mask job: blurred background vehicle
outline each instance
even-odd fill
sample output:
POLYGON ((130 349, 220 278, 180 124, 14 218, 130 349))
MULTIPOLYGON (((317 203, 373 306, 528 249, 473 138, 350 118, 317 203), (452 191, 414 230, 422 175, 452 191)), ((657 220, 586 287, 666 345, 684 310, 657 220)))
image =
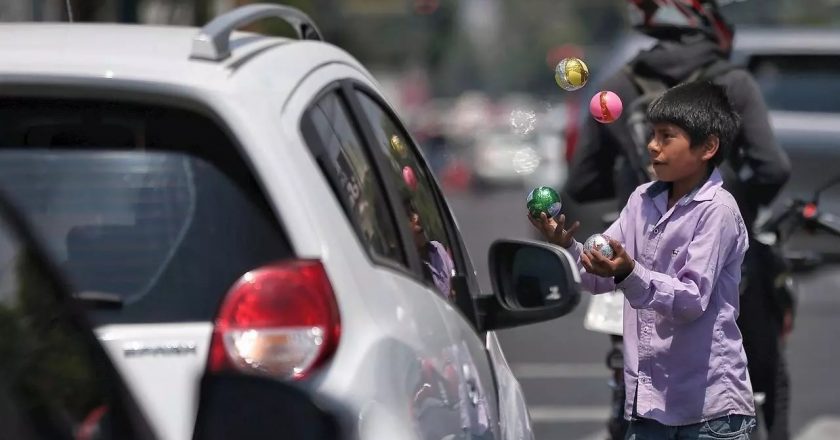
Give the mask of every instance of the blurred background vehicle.
POLYGON ((155 436, 141 409, 96 338, 91 326, 72 296, 72 291, 59 274, 57 267, 40 245, 42 238, 35 235, 23 216, 11 206, 6 198, 0 197, 0 312, 0 416, 4 426, 3 438, 27 440, 76 439, 106 439, 153 440, 155 436))
POLYGON ((492 189, 493 186, 512 185, 521 186, 525 176, 533 173, 540 164, 541 158, 537 150, 536 136, 532 134, 521 135, 505 130, 494 130, 479 134, 472 149, 473 182, 479 190, 492 189))
MULTIPOLYGON (((152 440, 156 438, 144 412, 96 338, 94 330, 57 265, 40 244, 44 238, 33 231, 19 212, 0 195, 0 287, 3 343, 0 352, 0 417, 4 427, 3 438, 19 440, 44 440, 65 439, 86 440, 152 440)), ((260 377, 223 373, 212 373, 204 376, 201 384, 195 440, 251 440, 276 439, 279 431, 289 438, 305 440, 340 440, 346 438, 340 431, 336 406, 314 401, 313 396, 295 385, 260 377)))

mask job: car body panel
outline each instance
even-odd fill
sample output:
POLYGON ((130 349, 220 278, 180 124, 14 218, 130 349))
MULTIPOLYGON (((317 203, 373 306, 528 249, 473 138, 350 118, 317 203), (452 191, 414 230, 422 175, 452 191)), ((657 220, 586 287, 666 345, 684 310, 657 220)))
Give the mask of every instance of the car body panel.
POLYGON ((487 349, 496 368, 500 400, 506 403, 501 408, 500 418, 501 422, 502 438, 521 440, 532 440, 534 436, 530 416, 525 417, 521 414, 528 414, 527 404, 521 386, 509 367, 496 334, 490 331, 487 336, 487 349))
MULTIPOLYGON (((175 105, 210 115, 229 135, 261 185, 298 258, 321 260, 334 291, 341 317, 341 338, 335 355, 301 384, 319 395, 337 400, 350 409, 347 421, 358 438, 430 439, 462 437, 466 432, 481 433, 489 430, 489 438, 510 438, 499 433, 500 425, 517 426, 513 431, 532 437, 524 400, 492 333, 478 335, 461 313, 433 292, 433 288, 412 278, 408 269, 376 264, 364 250, 300 133, 300 117, 320 89, 336 80, 349 78, 378 91, 379 86, 359 63, 337 47, 317 42, 299 42, 235 32, 232 57, 217 63, 189 59, 191 41, 199 29, 191 28, 72 24, 42 25, 0 25, 0 51, 9 61, 0 67, 0 93, 27 96, 90 98, 175 105), (496 383, 503 384, 503 394, 497 393, 496 383), (494 379, 493 374, 504 374, 505 380, 494 379), (499 423, 500 413, 505 413, 505 423, 499 423), (495 357, 485 349, 492 344, 495 357)), ((205 366, 213 322, 104 326, 95 331, 164 440, 189 438, 194 420, 196 387, 205 366)))
MULTIPOLYGON (((346 289, 336 292, 341 308, 346 302, 360 301, 359 308, 367 307, 378 334, 371 334, 372 344, 368 347, 355 347, 368 356, 364 369, 369 374, 347 375, 343 372, 326 372, 321 385, 322 390, 338 389, 345 397, 348 386, 359 387, 352 395, 367 396, 377 403, 372 406, 360 398, 356 405, 371 419, 363 422, 366 430, 373 430, 372 426, 399 422, 393 415, 385 417, 377 405, 405 407, 404 415, 413 419, 403 421, 402 426, 416 426, 422 438, 433 438, 437 435, 460 435, 462 428, 461 408, 468 404, 459 394, 459 368, 453 368, 462 353, 461 348, 453 346, 452 336, 445 329, 467 324, 463 317, 430 289, 396 269, 372 266, 379 275, 377 280, 355 267, 347 266, 347 276, 356 278, 357 290, 346 289), (383 381, 390 383, 385 387, 381 386, 383 381), (448 420, 449 427, 440 420, 448 420), (345 383, 352 377, 353 384, 345 383), (367 390, 377 390, 372 395, 367 390)), ((376 85, 363 73, 342 65, 329 65, 317 70, 303 82, 286 106, 283 120, 284 128, 294 142, 305 143, 299 128, 302 115, 314 97, 339 79, 350 79, 372 88, 376 85)), ((323 260, 329 268, 362 259, 372 262, 361 249, 354 233, 344 221, 339 225, 332 219, 345 217, 336 204, 329 204, 330 211, 312 221, 333 233, 341 230, 342 238, 334 237, 329 243, 351 243, 353 246, 339 246, 344 258, 335 255, 323 255, 323 260)), ((312 195, 316 201, 321 196, 328 198, 335 196, 325 187, 312 195)), ((485 377, 491 373, 485 356, 484 367, 480 374, 485 377)), ((473 334, 470 346, 482 346, 481 341, 473 334)), ((403 437, 410 434, 403 428, 403 437)), ((490 396, 495 407, 495 396, 490 396)), ((347 328, 343 321, 343 334, 347 328)))
POLYGON ((159 438, 191 438, 197 409, 198 378, 203 374, 208 356, 210 338, 213 328, 212 323, 200 323, 107 325, 96 328, 95 333, 137 400, 159 438))

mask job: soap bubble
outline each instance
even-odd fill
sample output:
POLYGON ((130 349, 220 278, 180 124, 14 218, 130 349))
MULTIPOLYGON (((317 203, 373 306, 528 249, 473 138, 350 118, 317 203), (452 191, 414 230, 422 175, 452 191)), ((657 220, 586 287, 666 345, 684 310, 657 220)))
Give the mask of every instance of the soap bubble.
POLYGON ((535 112, 530 110, 516 109, 511 112, 510 119, 510 123, 515 133, 522 135, 526 135, 535 129, 537 120, 535 112))

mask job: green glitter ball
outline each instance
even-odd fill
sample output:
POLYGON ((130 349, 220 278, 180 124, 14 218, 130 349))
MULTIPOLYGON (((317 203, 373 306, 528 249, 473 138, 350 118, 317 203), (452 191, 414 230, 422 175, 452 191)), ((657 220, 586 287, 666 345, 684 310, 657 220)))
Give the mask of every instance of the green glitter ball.
POLYGON ((530 215, 536 219, 540 218, 540 214, 544 211, 549 218, 553 218, 559 216, 561 209, 561 203, 559 194, 553 188, 546 186, 542 186, 536 188, 531 191, 527 198, 526 205, 530 215))

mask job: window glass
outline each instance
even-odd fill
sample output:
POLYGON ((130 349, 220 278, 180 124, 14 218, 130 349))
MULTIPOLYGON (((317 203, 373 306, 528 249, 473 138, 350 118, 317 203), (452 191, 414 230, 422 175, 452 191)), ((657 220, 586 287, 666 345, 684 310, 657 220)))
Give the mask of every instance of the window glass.
POLYGON ((836 96, 840 91, 840 60, 837 56, 809 55, 779 55, 777 56, 756 56, 751 59, 749 69, 754 75, 763 93, 769 108, 773 110, 835 113, 840 112, 840 102, 832 99, 825 99, 826 96, 836 96))
POLYGON ((303 120, 305 138, 315 154, 323 171, 327 176, 348 217, 353 223, 359 238, 371 253, 402 265, 406 265, 393 221, 386 204, 383 192, 374 174, 374 170, 362 146, 359 136, 353 128, 346 105, 336 92, 331 92, 318 101, 307 113, 303 120))
POLYGON ((237 150, 217 124, 199 114, 178 109, 136 104, 67 100, 16 99, 0 102, 0 185, 34 228, 68 280, 83 294, 106 294, 112 300, 88 303, 95 324, 203 321, 213 321, 220 302, 235 281, 247 272, 268 263, 292 256, 291 248, 255 178, 237 150))
POLYGON ((455 243, 448 236, 444 225, 446 220, 434 198, 434 182, 420 159, 416 147, 405 133, 398 121, 394 120, 375 100, 359 90, 357 94, 367 118, 371 124, 377 147, 387 160, 386 172, 391 174, 389 182, 397 182, 405 222, 408 226, 414 239, 414 250, 421 258, 424 279, 435 287, 442 296, 452 300, 451 278, 455 273, 455 264, 452 258, 451 246, 455 243))

